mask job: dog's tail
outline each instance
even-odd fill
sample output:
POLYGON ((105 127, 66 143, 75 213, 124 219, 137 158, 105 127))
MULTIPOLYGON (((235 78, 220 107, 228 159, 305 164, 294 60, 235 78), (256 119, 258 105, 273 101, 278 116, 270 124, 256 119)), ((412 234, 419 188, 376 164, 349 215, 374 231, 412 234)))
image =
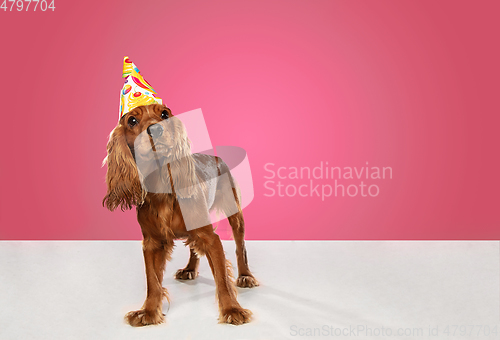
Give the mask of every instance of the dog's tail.
MULTIPOLYGON (((217 185, 217 192, 213 208, 215 211, 217 222, 224 218, 228 218, 233 215, 242 213, 241 204, 242 195, 240 187, 236 180, 232 175, 228 166, 220 157, 215 157, 217 163, 219 179, 217 185)), ((232 232, 228 232, 231 238, 233 237, 232 232)), ((217 225, 216 227, 213 229, 217 229, 217 225)))
MULTIPOLYGON (((218 224, 221 220, 237 213, 242 213, 241 204, 241 191, 239 186, 237 182, 232 178, 233 183, 234 187, 232 189, 234 194, 231 198, 229 195, 224 195, 221 201, 214 205, 215 207, 215 212, 217 223, 214 227, 214 230, 217 230, 218 224), (234 205, 234 201, 238 210, 236 213, 234 210, 234 205)), ((232 231, 229 236, 232 238, 232 231)))
POLYGON ((241 211, 241 201, 242 203, 241 192, 240 187, 236 180, 233 178, 232 177, 233 181, 234 187, 237 195, 238 203, 239 210, 241 211))

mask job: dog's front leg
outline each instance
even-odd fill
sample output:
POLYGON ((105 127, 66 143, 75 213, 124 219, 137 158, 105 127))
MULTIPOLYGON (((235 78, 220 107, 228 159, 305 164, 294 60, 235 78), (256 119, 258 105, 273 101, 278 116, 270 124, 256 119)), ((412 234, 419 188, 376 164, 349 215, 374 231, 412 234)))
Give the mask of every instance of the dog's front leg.
POLYGON ((162 301, 164 297, 167 298, 167 293, 166 289, 162 287, 163 274, 166 261, 173 248, 173 244, 164 242, 160 243, 149 238, 145 238, 143 242, 143 250, 145 265, 147 284, 147 297, 141 309, 136 311, 129 312, 125 317, 127 322, 133 326, 142 326, 154 324, 159 324, 164 322, 164 316, 162 312, 162 301))
POLYGON ((236 298, 237 292, 232 279, 232 271, 230 262, 226 261, 222 244, 218 235, 214 233, 212 225, 197 229, 191 236, 188 242, 199 254, 206 254, 210 266, 216 283, 216 290, 219 306, 219 322, 224 323, 228 323, 238 325, 250 322, 252 314, 250 310, 241 307, 236 298))

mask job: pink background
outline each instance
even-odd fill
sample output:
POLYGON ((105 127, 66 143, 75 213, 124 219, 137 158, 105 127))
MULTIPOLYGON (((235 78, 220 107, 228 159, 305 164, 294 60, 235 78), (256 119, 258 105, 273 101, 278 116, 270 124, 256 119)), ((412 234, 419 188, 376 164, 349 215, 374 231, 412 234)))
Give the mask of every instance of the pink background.
MULTIPOLYGON (((234 145, 246 149, 252 170, 256 198, 245 210, 248 239, 500 239, 499 194, 499 82, 499 1, 138 1, 55 1, 56 11, 0 12, 2 128, 0 239, 141 239, 134 211, 110 213, 100 205, 105 192, 105 169, 101 167, 108 135, 117 122, 123 56, 128 55, 175 114, 202 107, 213 145, 234 145), (265 163, 288 167, 316 167, 322 161, 334 166, 391 166, 394 179, 379 181, 380 195, 374 198, 350 197, 264 197, 265 163)), ((229 237, 226 221, 220 225, 221 237, 229 237)))

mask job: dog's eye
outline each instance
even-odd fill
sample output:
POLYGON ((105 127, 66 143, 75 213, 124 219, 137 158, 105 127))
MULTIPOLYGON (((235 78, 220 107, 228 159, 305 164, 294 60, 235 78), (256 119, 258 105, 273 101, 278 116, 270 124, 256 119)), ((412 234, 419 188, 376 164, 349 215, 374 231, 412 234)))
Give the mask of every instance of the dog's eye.
POLYGON ((168 113, 168 111, 166 110, 164 110, 161 115, 162 120, 163 119, 167 119, 169 118, 168 113))
POLYGON ((128 125, 131 127, 133 127, 138 124, 138 122, 136 118, 134 117, 130 117, 128 120, 128 125))

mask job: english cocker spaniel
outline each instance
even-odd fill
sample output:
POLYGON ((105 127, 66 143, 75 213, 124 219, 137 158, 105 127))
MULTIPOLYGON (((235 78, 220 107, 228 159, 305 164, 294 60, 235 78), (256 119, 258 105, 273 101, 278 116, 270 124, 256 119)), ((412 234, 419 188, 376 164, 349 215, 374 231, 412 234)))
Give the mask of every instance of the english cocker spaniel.
POLYGON ((170 259, 175 239, 183 239, 190 248, 190 258, 186 267, 177 271, 175 278, 179 280, 191 280, 197 277, 200 256, 206 255, 216 283, 216 292, 219 308, 219 322, 237 325, 250 322, 252 314, 250 310, 242 308, 238 302, 231 264, 225 257, 221 241, 210 222, 208 212, 215 209, 225 213, 231 226, 236 245, 238 275, 236 286, 251 288, 259 285, 248 266, 244 237, 244 222, 240 204, 239 191, 227 165, 218 157, 202 154, 191 154, 189 139, 181 121, 172 114, 170 109, 160 103, 135 108, 121 117, 118 124, 111 133, 107 147, 107 156, 104 161, 107 165, 107 192, 102 204, 112 211, 119 207, 123 210, 136 206, 137 216, 143 235, 143 250, 147 281, 147 297, 141 309, 127 313, 125 319, 132 327, 163 323, 162 300, 168 298, 166 288, 161 287, 166 261, 170 259))

